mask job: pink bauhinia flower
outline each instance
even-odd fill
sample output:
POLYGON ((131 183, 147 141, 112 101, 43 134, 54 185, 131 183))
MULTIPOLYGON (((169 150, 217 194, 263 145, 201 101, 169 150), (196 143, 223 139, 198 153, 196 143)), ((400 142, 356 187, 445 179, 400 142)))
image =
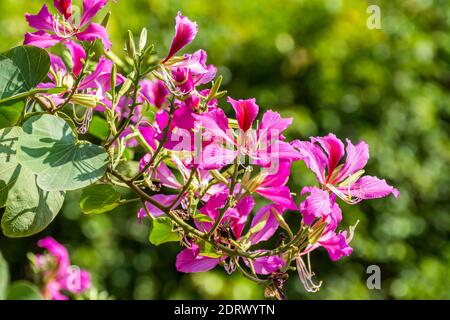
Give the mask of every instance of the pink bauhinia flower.
POLYGON ((61 42, 64 42, 75 37, 80 41, 86 41, 91 42, 97 39, 101 40, 106 50, 110 50, 111 44, 106 29, 102 26, 96 23, 91 22, 92 18, 107 4, 108 0, 83 0, 83 13, 79 21, 75 21, 73 13, 71 0, 54 0, 54 7, 59 11, 60 15, 52 16, 45 3, 37 15, 26 14, 26 19, 31 27, 39 31, 32 33, 25 33, 24 45, 32 45, 43 48, 51 47, 61 42))
MULTIPOLYGON (((53 94, 47 95, 55 104, 59 104, 65 101, 64 94, 73 90, 73 86, 75 79, 81 72, 86 55, 85 51, 81 45, 70 40, 65 42, 65 46, 71 54, 72 62, 72 70, 68 69, 60 57, 50 54, 51 70, 48 75, 51 82, 42 83, 38 85, 38 88, 51 88, 62 87, 67 90, 59 94, 53 94)), ((94 71, 81 80, 77 88, 77 93, 81 93, 85 96, 92 96, 94 101, 102 101, 107 104, 105 92, 110 90, 110 79, 112 68, 112 62, 101 56, 94 71)), ((116 84, 122 84, 125 79, 122 75, 118 74, 116 84)), ((72 101, 78 103, 82 105, 81 101, 72 101)), ((73 100, 78 96, 72 96, 73 100)))
POLYGON ((85 270, 77 268, 73 268, 71 265, 69 255, 66 248, 51 237, 47 237, 38 241, 38 246, 47 250, 49 255, 45 255, 41 254, 36 256, 37 267, 43 272, 44 282, 43 294, 46 298, 54 300, 67 300, 70 298, 63 294, 63 291, 67 291, 74 294, 82 293, 91 287, 91 280, 90 273, 85 270))
POLYGON ((215 109, 203 114, 193 116, 201 123, 204 130, 204 140, 211 141, 202 151, 202 156, 200 167, 207 169, 219 169, 226 165, 233 163, 237 157, 242 158, 248 157, 251 164, 256 164, 262 166, 270 166, 277 170, 276 165, 282 161, 294 161, 299 159, 298 152, 294 150, 292 146, 283 140, 284 138, 281 133, 288 127, 293 119, 284 119, 277 113, 270 110, 264 114, 261 122, 256 130, 251 129, 258 113, 259 108, 254 99, 240 100, 235 100, 228 97, 228 102, 232 105, 236 113, 236 117, 239 129, 236 135, 231 128, 227 117, 222 109, 215 109))
POLYGON ((376 177, 370 176, 363 176, 364 172, 364 168, 369 158, 369 153, 368 146, 363 140, 355 146, 347 138, 346 157, 344 163, 339 164, 344 155, 344 145, 335 135, 330 134, 324 137, 317 137, 311 138, 311 142, 305 141, 295 141, 291 144, 298 150, 300 158, 304 161, 308 168, 314 172, 318 181, 324 189, 330 191, 347 203, 354 204, 366 199, 371 199, 385 197, 392 193, 395 197, 399 197, 399 191, 395 188, 387 184, 385 180, 381 180, 376 177))

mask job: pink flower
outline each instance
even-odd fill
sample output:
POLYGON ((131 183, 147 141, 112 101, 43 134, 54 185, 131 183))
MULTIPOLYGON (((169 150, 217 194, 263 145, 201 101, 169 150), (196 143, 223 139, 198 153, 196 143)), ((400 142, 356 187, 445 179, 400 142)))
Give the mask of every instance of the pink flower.
POLYGON ((179 11, 176 17, 175 35, 173 39, 169 52, 166 58, 161 62, 164 63, 166 62, 184 47, 190 43, 195 37, 198 31, 198 27, 196 22, 191 22, 188 18, 181 15, 179 11))
MULTIPOLYGON (((51 82, 38 84, 38 88, 52 88, 64 86, 67 91, 60 94, 51 94, 47 96, 57 105, 65 101, 64 94, 73 90, 74 78, 79 75, 83 67, 83 61, 87 56, 82 46, 70 40, 65 42, 65 46, 68 50, 72 58, 73 69, 69 71, 61 58, 55 55, 50 54, 51 67, 53 72, 49 72, 48 76, 51 82), (55 79, 54 74, 58 77, 55 79)), ((77 90, 84 94, 94 96, 98 101, 102 101, 108 104, 105 93, 110 90, 110 78, 112 67, 112 62, 105 59, 102 55, 94 71, 82 79, 78 86, 77 90)), ((117 74, 117 84, 123 83, 125 79, 122 75, 117 74)), ((103 106, 98 108, 103 111, 103 106)))
POLYGON ((74 21, 74 17, 72 14, 72 4, 70 0, 54 0, 54 7, 60 12, 61 16, 55 19, 50 13, 45 3, 39 13, 35 15, 26 14, 26 19, 31 27, 37 30, 35 33, 25 33, 24 45, 33 45, 38 47, 45 48, 53 46, 60 42, 64 42, 74 37, 80 41, 86 41, 90 42, 100 38, 106 50, 110 50, 111 44, 105 28, 99 24, 90 22, 97 12, 105 6, 108 0, 83 0, 83 13, 79 22, 74 21))
POLYGON ((236 116, 240 130, 235 137, 230 127, 228 119, 222 109, 215 109, 203 114, 194 116, 201 124, 204 129, 204 140, 212 142, 202 150, 202 157, 200 166, 205 169, 218 169, 233 162, 237 157, 242 158, 248 157, 251 164, 254 164, 265 167, 271 167, 276 170, 276 166, 283 161, 295 161, 299 159, 298 152, 288 143, 283 141, 284 138, 281 133, 290 125, 292 119, 284 119, 277 113, 270 110, 264 114, 261 122, 256 130, 251 129, 259 108, 256 104, 254 99, 242 100, 234 100, 229 97, 228 102, 232 105, 236 112, 236 116))
POLYGON ((69 298, 61 292, 63 291, 67 291, 74 294, 78 294, 83 292, 91 287, 91 278, 89 272, 79 268, 71 266, 69 255, 65 247, 51 237, 47 237, 38 241, 38 246, 47 250, 51 258, 54 259, 55 264, 55 269, 48 269, 49 267, 42 261, 46 260, 43 255, 37 255, 38 266, 42 269, 44 276, 44 282, 43 295, 47 298, 54 300, 68 300, 69 298))
POLYGON ((366 166, 369 156, 368 146, 363 140, 355 146, 347 138, 346 159, 343 164, 339 165, 344 155, 344 145, 335 135, 329 134, 328 136, 311 138, 311 142, 303 141, 295 141, 291 144, 298 150, 300 157, 310 169, 314 172, 319 183, 327 190, 331 191, 344 201, 350 204, 354 204, 366 199, 380 198, 392 194, 397 198, 400 192, 395 188, 387 184, 385 180, 381 180, 376 177, 370 176, 362 176, 364 172, 362 169, 366 166))

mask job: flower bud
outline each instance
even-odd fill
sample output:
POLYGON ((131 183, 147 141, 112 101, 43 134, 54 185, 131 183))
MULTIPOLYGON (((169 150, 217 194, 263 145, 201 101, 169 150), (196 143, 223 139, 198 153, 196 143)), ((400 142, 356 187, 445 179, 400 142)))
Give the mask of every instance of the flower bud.
POLYGON ((126 44, 127 51, 128 55, 131 59, 134 59, 136 55, 136 51, 134 39, 133 34, 129 29, 128 31, 128 38, 126 44))
POLYGON ((144 27, 141 32, 140 36, 139 47, 139 52, 142 53, 142 52, 145 48, 147 41, 147 29, 144 27))
POLYGON ((71 103, 72 102, 81 106, 83 106, 87 108, 95 108, 98 104, 98 99, 95 95, 89 94, 74 94, 71 99, 71 103))

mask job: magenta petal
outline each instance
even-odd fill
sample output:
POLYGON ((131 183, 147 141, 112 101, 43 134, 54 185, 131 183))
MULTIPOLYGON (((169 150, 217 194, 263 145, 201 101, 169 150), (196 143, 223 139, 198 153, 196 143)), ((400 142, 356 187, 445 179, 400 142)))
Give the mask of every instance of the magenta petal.
POLYGON ((318 181, 323 184, 325 183, 325 171, 327 163, 327 159, 320 147, 310 142, 297 140, 290 143, 294 148, 298 150, 299 156, 305 163, 308 168, 314 172, 318 181))
POLYGON ((38 31, 34 33, 26 33, 24 39, 24 45, 30 45, 42 48, 46 48, 51 47, 57 44, 62 41, 64 40, 56 35, 52 35, 47 33, 43 31, 38 31))
POLYGON ((251 235, 250 240, 251 243, 254 244, 270 239, 279 227, 278 223, 274 215, 277 214, 282 214, 283 210, 275 205, 266 205, 258 210, 254 217, 253 217, 250 230, 254 227, 260 223, 264 223, 264 227, 260 230, 251 235))
POLYGON ((345 194, 349 194, 353 197, 360 199, 369 199, 380 198, 388 196, 389 194, 393 194, 396 199, 400 195, 399 190, 387 184, 383 178, 382 180, 376 177, 370 176, 364 176, 348 187, 339 187, 338 189, 345 194))
POLYGON ((263 115, 259 128, 261 131, 260 135, 264 133, 269 136, 277 136, 279 135, 292 124, 293 118, 281 118, 280 114, 271 110, 267 110, 263 115))
MULTIPOLYGON (((55 73, 59 72, 59 71, 66 75, 67 72, 66 67, 62 59, 58 56, 51 53, 49 53, 51 67, 55 73)), ((49 77, 54 81, 55 81, 52 74, 49 73, 49 77)))
POLYGON ((198 254, 198 250, 194 250, 190 248, 186 248, 179 253, 176 258, 176 267, 177 271, 181 272, 188 273, 202 272, 210 270, 217 266, 220 262, 220 258, 213 258, 202 256, 198 254))
POLYGON ((94 23, 90 23, 85 30, 81 32, 76 34, 77 39, 81 41, 85 41, 90 42, 94 41, 97 39, 101 39, 103 45, 107 51, 110 50, 112 44, 111 43, 108 35, 105 28, 102 26, 98 24, 94 23))
POLYGON ((310 139, 314 143, 319 143, 323 149, 324 149, 328 156, 328 175, 330 176, 333 172, 336 167, 344 154, 344 146, 341 140, 338 139, 335 135, 331 133, 324 137, 317 137, 310 139))
POLYGON ((241 100, 235 100, 228 96, 227 102, 231 104, 234 109, 236 113, 236 117, 239 126, 244 132, 251 128, 254 121, 259 111, 259 107, 256 103, 256 99, 252 98, 253 99, 241 100))
POLYGON ((347 138, 346 156, 346 160, 344 165, 339 175, 334 181, 339 182, 361 169, 365 167, 369 158, 369 148, 367 144, 363 141, 359 142, 356 146, 352 144, 350 140, 347 138))
POLYGON ((298 209, 292 197, 290 190, 287 186, 282 186, 280 187, 258 187, 256 191, 259 195, 274 202, 276 204, 284 208, 292 210, 296 210, 298 209))
POLYGON ((285 263, 279 256, 266 256, 257 258, 253 261, 253 265, 256 273, 265 275, 270 274, 277 271, 281 268, 284 267, 285 263))
POLYGON ((273 170, 268 170, 270 174, 265 177, 260 186, 263 187, 280 187, 285 185, 288 181, 290 174, 290 169, 291 163, 288 161, 281 161, 283 162, 278 163, 278 167, 273 169, 274 172, 270 172, 273 170))
POLYGON ((86 54, 84 49, 81 45, 69 40, 70 41, 66 41, 65 45, 69 51, 71 55, 73 64, 73 72, 77 77, 81 71, 83 67, 83 62, 86 58, 86 54))
POLYGON ((337 261, 344 256, 348 256, 352 253, 353 249, 349 246, 349 242, 346 236, 347 235, 346 230, 337 234, 333 232, 329 232, 329 234, 320 239, 319 242, 327 251, 330 257, 333 261, 337 261))
POLYGON ((48 237, 42 239, 37 242, 38 246, 45 249, 53 256, 54 256, 58 265, 58 274, 62 274, 66 272, 67 268, 70 266, 70 262, 69 255, 65 247, 59 243, 52 237, 48 236, 48 237))
POLYGON ((81 81, 81 82, 78 89, 82 90, 90 88, 97 89, 99 84, 98 80, 100 76, 105 74, 109 76, 111 72, 113 63, 109 60, 107 60, 102 56, 100 58, 95 70, 81 81))
POLYGON ((235 208, 236 211, 238 215, 237 215, 236 219, 232 220, 230 223, 231 227, 236 238, 240 237, 245 226, 249 215, 253 209, 255 204, 254 198, 250 196, 246 196, 248 197, 244 197, 241 201, 239 201, 235 208))
POLYGON ((305 224, 310 225, 317 219, 327 216, 332 212, 332 205, 330 201, 329 193, 327 191, 320 189, 316 187, 304 187, 301 192, 302 195, 309 193, 308 197, 300 204, 300 211, 303 216, 303 220, 305 224))
POLYGON ((99 11, 107 4, 108 0, 83 0, 83 14, 81 18, 80 25, 81 26, 83 26, 89 22, 97 13, 99 11))
POLYGON ((72 1, 70 0, 54 0, 54 7, 63 15, 65 19, 69 19, 72 15, 72 1))
POLYGON ((196 22, 192 22, 186 17, 182 16, 180 12, 178 12, 176 19, 175 34, 169 52, 167 56, 162 63, 164 63, 176 54, 180 50, 191 42, 195 37, 198 31, 198 27, 196 22))
POLYGON ((206 129, 207 133, 216 140, 222 140, 221 143, 228 143, 234 145, 235 143, 230 132, 229 125, 227 117, 222 109, 214 109, 206 113, 199 115, 195 115, 195 119, 201 123, 202 127, 206 129))
POLYGON ((200 161, 199 168, 202 169, 209 170, 220 169, 226 165, 230 164, 236 159, 237 155, 237 151, 224 148, 214 143, 212 143, 203 148, 200 161))
POLYGON ((30 26, 31 27, 38 30, 47 31, 53 31, 54 27, 54 21, 53 17, 50 13, 47 6, 46 7, 45 3, 37 15, 26 14, 25 17, 27 21, 30 26))

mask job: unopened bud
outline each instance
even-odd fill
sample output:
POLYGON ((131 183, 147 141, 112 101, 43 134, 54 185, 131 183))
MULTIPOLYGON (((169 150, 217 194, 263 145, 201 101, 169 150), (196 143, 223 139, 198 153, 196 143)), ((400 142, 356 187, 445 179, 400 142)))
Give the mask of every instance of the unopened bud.
POLYGON ((95 95, 87 94, 74 94, 71 99, 71 103, 72 102, 81 106, 83 106, 87 108, 95 108, 98 104, 98 99, 95 95))
POLYGON ((126 44, 127 51, 128 55, 130 58, 134 59, 136 55, 136 51, 134 39, 133 33, 129 30, 128 31, 128 38, 126 44))
POLYGON ((145 48, 147 41, 147 29, 144 27, 141 32, 140 36, 139 47, 139 52, 142 53, 142 52, 145 48))

